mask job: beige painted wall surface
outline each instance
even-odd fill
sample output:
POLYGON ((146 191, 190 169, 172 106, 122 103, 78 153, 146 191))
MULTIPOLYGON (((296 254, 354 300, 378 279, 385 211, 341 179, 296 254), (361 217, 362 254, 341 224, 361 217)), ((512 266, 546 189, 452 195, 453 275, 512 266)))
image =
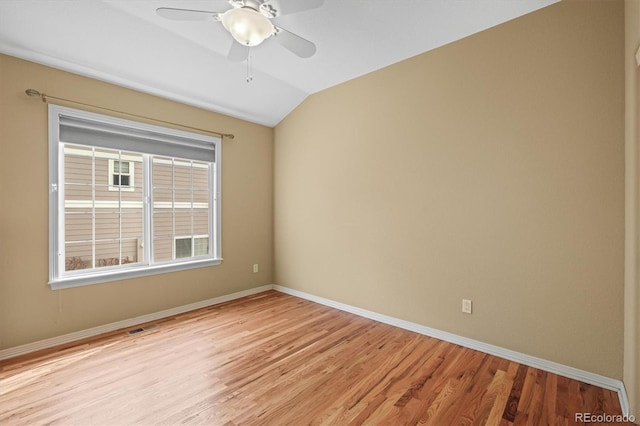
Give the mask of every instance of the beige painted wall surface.
POLYGON ((306 292, 618 379, 622 378, 623 342, 624 236, 624 25, 623 2, 600 1, 564 2, 311 96, 275 128, 275 236, 276 284, 306 292), (473 299, 474 315, 461 314, 461 299, 473 299))
POLYGON ((0 144, 2 163, 0 170, 0 263, 0 350, 42 339, 167 309, 271 283, 273 279, 272 201, 273 197, 273 129, 188 106, 6 56, 0 55, 0 144), (222 250, 224 261, 218 266, 56 291, 48 288, 48 199, 47 106, 23 94, 26 88, 34 88, 53 95, 191 126, 233 133, 237 136, 233 142, 223 142, 222 183, 222 250), (253 274, 251 267, 255 263, 260 264, 260 273, 253 274))

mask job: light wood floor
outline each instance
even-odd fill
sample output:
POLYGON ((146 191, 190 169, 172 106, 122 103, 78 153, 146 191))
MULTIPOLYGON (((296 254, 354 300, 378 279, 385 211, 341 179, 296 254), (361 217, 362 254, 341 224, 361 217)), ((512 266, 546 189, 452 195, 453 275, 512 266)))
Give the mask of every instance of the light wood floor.
POLYGON ((157 327, 131 336, 122 330, 90 341, 0 363, 0 425, 78 424, 199 424, 218 425, 393 424, 474 424, 511 425, 573 424, 575 412, 621 414, 616 393, 320 305, 274 291, 270 291, 157 322, 157 327))

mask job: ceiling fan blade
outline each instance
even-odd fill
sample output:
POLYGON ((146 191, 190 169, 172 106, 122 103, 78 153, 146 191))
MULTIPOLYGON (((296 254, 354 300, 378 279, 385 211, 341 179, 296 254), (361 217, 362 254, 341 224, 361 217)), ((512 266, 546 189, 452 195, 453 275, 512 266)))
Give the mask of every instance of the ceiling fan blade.
POLYGON ((215 20, 220 20, 218 12, 195 10, 163 7, 156 9, 156 13, 160 16, 168 19, 175 20, 183 21, 206 20, 212 19, 215 20))
POLYGON ((296 55, 302 58, 308 58, 314 55, 316 51, 316 45, 310 41, 303 38, 280 27, 276 26, 275 25, 276 31, 272 38, 296 55))
POLYGON ((249 47, 241 44, 233 40, 229 51, 227 55, 228 59, 234 62, 241 62, 245 61, 248 57, 249 53, 249 47))
POLYGON ((312 9, 318 8, 324 4, 324 0, 266 0, 261 4, 260 8, 264 10, 273 17, 275 17, 297 13, 312 9))

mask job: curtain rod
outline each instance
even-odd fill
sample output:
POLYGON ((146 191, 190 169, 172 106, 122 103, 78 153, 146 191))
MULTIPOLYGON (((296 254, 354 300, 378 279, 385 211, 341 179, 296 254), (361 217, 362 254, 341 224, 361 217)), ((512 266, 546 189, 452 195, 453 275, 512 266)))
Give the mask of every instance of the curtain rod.
POLYGON ((123 114, 129 116, 175 126, 206 133, 216 135, 224 139, 233 140, 235 136, 232 134, 218 132, 180 124, 144 116, 125 112, 95 105, 80 102, 53 96, 42 93, 34 89, 26 89, 25 94, 31 97, 38 97, 45 103, 49 103, 49 99, 57 100, 87 107, 94 108, 119 114, 123 114))

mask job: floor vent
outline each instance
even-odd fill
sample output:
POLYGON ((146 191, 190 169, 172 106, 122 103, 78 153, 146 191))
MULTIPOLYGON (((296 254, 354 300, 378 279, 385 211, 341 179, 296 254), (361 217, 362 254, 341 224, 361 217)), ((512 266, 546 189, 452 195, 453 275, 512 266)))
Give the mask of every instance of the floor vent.
POLYGON ((128 331, 128 334, 131 335, 135 334, 152 329, 157 327, 157 325, 153 324, 151 325, 134 329, 128 331))

